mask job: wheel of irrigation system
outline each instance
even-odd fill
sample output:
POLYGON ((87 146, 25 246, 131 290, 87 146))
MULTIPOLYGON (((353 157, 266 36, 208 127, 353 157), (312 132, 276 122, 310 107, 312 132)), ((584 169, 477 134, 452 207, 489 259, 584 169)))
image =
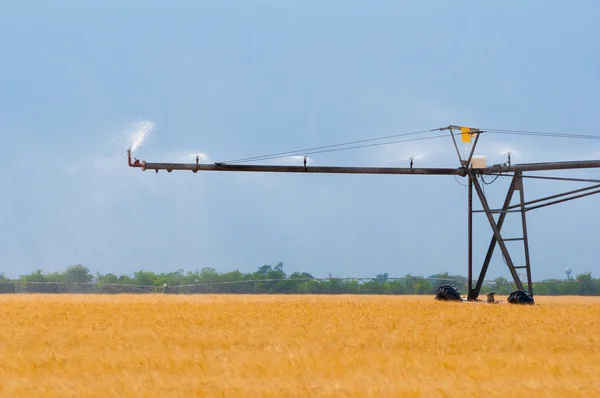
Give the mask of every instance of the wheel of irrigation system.
POLYGON ((436 292, 435 298, 436 300, 451 301, 462 301, 459 291, 457 290, 455 286, 448 284, 439 286, 436 292))
POLYGON ((508 297, 507 301, 512 304, 516 304, 531 305, 535 304, 533 297, 528 293, 524 291, 520 290, 511 293, 508 297))

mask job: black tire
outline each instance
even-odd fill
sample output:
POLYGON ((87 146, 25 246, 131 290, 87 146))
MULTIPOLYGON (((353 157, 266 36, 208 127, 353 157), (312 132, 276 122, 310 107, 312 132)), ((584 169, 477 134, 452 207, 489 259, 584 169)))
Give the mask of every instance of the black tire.
POLYGON ((533 297, 528 293, 524 291, 519 290, 511 293, 508 297, 507 301, 512 304, 531 305, 535 304, 533 297))
POLYGON ((439 286, 436 292, 435 299, 445 301, 462 301, 459 291, 452 285, 447 284, 439 286))

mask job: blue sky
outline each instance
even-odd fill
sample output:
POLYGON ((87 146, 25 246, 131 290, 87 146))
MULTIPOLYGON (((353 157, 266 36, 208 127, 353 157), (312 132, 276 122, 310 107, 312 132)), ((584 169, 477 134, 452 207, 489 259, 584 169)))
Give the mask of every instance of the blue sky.
MULTIPOLYGON (((127 167, 125 152, 135 123, 146 119, 156 124, 155 132, 135 155, 149 161, 192 161, 188 154, 201 152, 218 161, 459 124, 480 127, 595 134, 600 85, 597 17, 600 7, 595 1, 562 2, 556 1, 390 1, 368 2, 316 1, 134 1, 62 2, 56 3, 23 1, 4 4, 0 19, 1 154, 4 166, 0 171, 0 272, 12 277, 39 269, 49 272, 80 263, 102 273, 131 273, 140 269, 163 271, 212 267, 221 272, 237 269, 247 273, 264 264, 283 262, 286 272, 307 271, 316 276, 372 276, 383 271, 395 276, 444 272, 466 274, 467 221, 465 188, 452 177, 306 175, 225 173, 145 173, 127 167)), ((597 213, 599 197, 592 197, 532 212, 528 216, 534 279, 562 277, 565 266, 600 277, 600 266, 595 248, 600 230, 597 213)), ((406 166, 411 155, 423 167, 455 167, 458 163, 450 140, 434 140, 313 156, 313 164, 406 166)), ((600 158, 600 142, 491 135, 482 137, 479 153, 493 163, 504 162, 503 151, 512 150, 514 162, 600 158)), ((529 199, 571 188, 568 183, 526 181, 525 194, 529 199)), ((476 219, 475 261, 481 261, 492 233, 482 216, 476 219)), ((487 190, 493 203, 500 204, 509 181, 500 179, 487 190)), ((509 275, 500 256, 494 257, 489 276, 509 275)), ((568 175, 599 178, 600 170, 587 170, 568 175)))

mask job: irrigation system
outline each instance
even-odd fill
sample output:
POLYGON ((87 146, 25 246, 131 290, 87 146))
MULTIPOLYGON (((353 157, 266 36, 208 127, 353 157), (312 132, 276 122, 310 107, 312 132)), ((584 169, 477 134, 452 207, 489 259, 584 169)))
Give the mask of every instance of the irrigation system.
MULTIPOLYGON (((272 154, 202 165, 198 155, 195 163, 155 163, 132 159, 131 149, 128 149, 128 166, 143 170, 154 170, 157 174, 161 169, 168 172, 186 170, 195 173, 202 171, 297 173, 354 174, 425 175, 444 175, 467 178, 468 184, 468 283, 467 301, 477 301, 494 252, 497 245, 518 290, 509 296, 509 302, 524 304, 533 304, 532 278, 526 216, 529 211, 600 193, 600 180, 532 175, 524 174, 531 172, 600 168, 600 160, 591 160, 512 164, 509 151, 506 163, 488 166, 485 157, 474 155, 480 136, 487 134, 515 134, 551 137, 599 139, 599 136, 522 131, 512 130, 481 129, 451 125, 441 128, 391 136, 272 154), (307 155, 312 154, 445 137, 450 136, 458 156, 459 166, 455 168, 415 168, 411 157, 409 167, 367 167, 313 166, 307 165, 307 155), (525 178, 583 182, 593 184, 582 188, 536 199, 526 201, 523 182, 525 178), (493 232, 483 263, 476 277, 473 261, 473 214, 484 213, 493 232), (486 197, 482 184, 491 184, 485 181, 485 176, 496 179, 500 176, 512 178, 502 208, 491 208, 486 197), (505 237, 502 232, 506 216, 516 212, 520 217, 523 235, 515 237, 505 237), (304 160, 303 165, 251 165, 246 163, 287 157, 299 154, 304 160), (524 264, 515 264, 507 243, 512 241, 522 242, 524 253, 524 264), (461 156, 457 136, 463 142, 471 143, 468 157, 461 156), (444 132, 440 135, 418 138, 404 138, 430 132, 444 132), (479 201, 482 209, 474 209, 473 204, 474 191, 479 201), (527 286, 526 292, 519 270, 524 270, 527 286), (515 195, 518 203, 512 204, 515 195), (384 139, 389 141, 372 143, 384 139), (402 139, 389 142, 398 137, 402 139)), ((447 286, 439 292, 442 299, 453 299, 457 293, 447 286)))

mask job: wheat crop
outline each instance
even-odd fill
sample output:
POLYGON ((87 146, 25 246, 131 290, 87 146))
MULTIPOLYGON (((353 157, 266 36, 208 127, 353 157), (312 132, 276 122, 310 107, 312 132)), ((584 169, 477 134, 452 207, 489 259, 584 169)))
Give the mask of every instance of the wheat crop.
POLYGON ((435 302, 432 297, 340 296, 184 296, 0 295, 0 395, 8 397, 64 397, 151 396, 170 397, 223 396, 228 397, 281 396, 416 397, 573 396, 590 397, 600 395, 600 298, 536 297, 537 305, 528 306, 435 302))

